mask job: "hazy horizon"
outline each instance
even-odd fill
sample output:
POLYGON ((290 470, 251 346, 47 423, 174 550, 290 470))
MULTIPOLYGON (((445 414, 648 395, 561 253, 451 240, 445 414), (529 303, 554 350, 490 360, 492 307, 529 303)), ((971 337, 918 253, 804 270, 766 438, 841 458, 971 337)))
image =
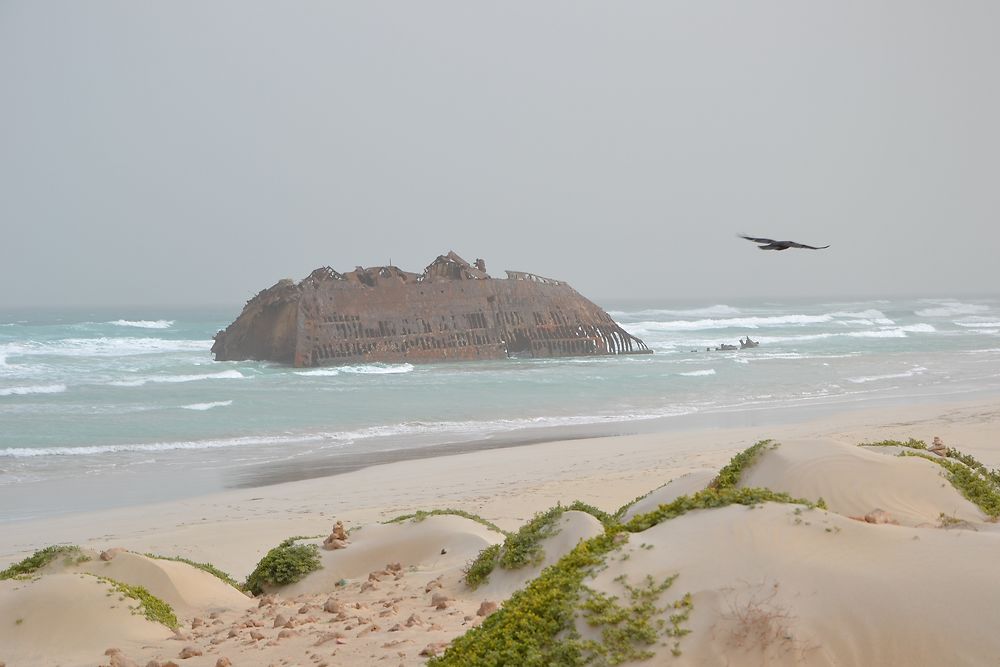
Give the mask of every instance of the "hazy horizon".
POLYGON ((627 299, 686 302, 764 298, 967 297, 997 294, 1000 191, 995 182, 1000 149, 1000 6, 995 3, 849 2, 824 5, 781 2, 508 3, 481 7, 457 2, 288 5, 258 2, 58 3, 0 0, 0 216, 4 243, 0 308, 219 306, 239 304, 283 277, 299 280, 320 265, 346 271, 389 262, 416 272, 450 249, 470 260, 483 257, 492 276, 512 268, 560 278, 596 302, 627 299), (833 246, 821 251, 761 252, 739 233, 833 246))

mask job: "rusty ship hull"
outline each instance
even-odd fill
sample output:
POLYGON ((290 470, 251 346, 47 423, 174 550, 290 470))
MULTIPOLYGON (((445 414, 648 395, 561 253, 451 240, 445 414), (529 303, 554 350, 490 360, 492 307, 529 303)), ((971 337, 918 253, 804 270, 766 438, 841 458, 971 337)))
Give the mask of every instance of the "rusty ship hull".
POLYGON ((305 367, 365 362, 414 363, 523 357, 554 357, 651 353, 644 343, 621 328, 606 312, 564 282, 527 273, 508 271, 505 279, 490 278, 481 259, 470 265, 453 253, 440 256, 420 274, 404 272, 393 266, 377 267, 341 274, 325 266, 297 284, 285 279, 251 299, 237 319, 225 330, 217 333, 212 350, 217 360, 267 360, 305 367))

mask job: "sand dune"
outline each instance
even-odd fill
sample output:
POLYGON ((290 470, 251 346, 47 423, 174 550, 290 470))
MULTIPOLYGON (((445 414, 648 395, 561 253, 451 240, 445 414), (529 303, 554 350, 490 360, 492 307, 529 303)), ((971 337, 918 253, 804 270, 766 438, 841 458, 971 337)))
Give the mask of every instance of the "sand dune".
POLYGON ((656 489, 634 503, 622 514, 622 521, 626 522, 637 516, 654 510, 661 504, 668 504, 683 495, 691 495, 707 487, 718 472, 714 470, 705 469, 689 473, 672 480, 663 486, 656 489))
MULTIPOLYGON (((674 657, 674 638, 660 637, 649 665, 987 665, 1000 654, 1000 637, 992 629, 992 611, 1000 586, 992 571, 1000 545, 1000 529, 955 490, 931 461, 893 456, 891 449, 863 449, 854 444, 878 436, 898 438, 943 436, 949 444, 960 440, 990 466, 1000 461, 992 418, 976 427, 976 415, 994 415, 978 406, 930 420, 924 412, 887 427, 833 425, 785 427, 780 433, 723 429, 678 438, 662 434, 535 445, 529 450, 504 449, 374 467, 339 477, 228 493, 202 501, 157 507, 158 524, 150 525, 148 509, 48 520, 6 536, 4 565, 55 539, 176 554, 216 564, 242 579, 267 550, 291 534, 329 530, 332 514, 355 526, 346 549, 320 552, 323 568, 260 599, 249 599, 210 575, 184 564, 120 552, 111 562, 58 559, 27 579, 0 581, 0 662, 9 667, 109 665, 105 649, 117 646, 137 664, 172 660, 187 667, 212 667, 223 657, 242 667, 278 665, 418 665, 475 626, 551 564, 605 528, 590 514, 568 510, 558 519, 555 531, 541 542, 542 562, 512 570, 494 569, 486 583, 473 590, 464 583, 464 570, 483 548, 504 538, 481 524, 452 514, 395 524, 379 524, 378 520, 422 508, 453 506, 480 514, 508 529, 557 503, 579 498, 609 511, 653 488, 624 515, 626 520, 704 488, 729 457, 763 436, 781 441, 744 472, 742 486, 766 487, 809 499, 825 498, 829 511, 775 503, 693 511, 628 537, 586 586, 625 598, 620 575, 631 585, 678 575, 658 601, 661 606, 691 592, 693 605, 674 657), (142 586, 174 607, 180 626, 178 634, 131 612, 132 600, 114 594, 91 573, 142 586), (898 525, 874 525, 851 518, 882 508, 898 525), (942 529, 941 513, 957 519, 942 529)), ((599 638, 598 631, 577 620, 584 637, 599 638)))
MULTIPOLYGON (((996 534, 864 524, 824 510, 796 511, 796 506, 768 503, 756 509, 739 506, 693 512, 631 536, 628 544, 608 559, 609 566, 591 585, 601 591, 622 595, 622 586, 613 580, 624 574, 634 584, 651 574, 657 581, 678 574, 673 586, 662 594, 664 603, 689 592, 694 596, 688 635, 681 639, 679 665, 965 665, 988 664, 1000 654, 1000 635, 987 630, 982 620, 990 618, 1000 589, 1000 580, 995 575, 996 554, 1000 552, 1000 537, 996 534)), ((662 646, 657 649, 666 660, 669 650, 662 646)), ((581 623, 580 630, 594 634, 581 623)))
POLYGON ((486 546, 502 541, 504 536, 475 521, 454 515, 435 515, 422 520, 399 523, 368 525, 351 533, 348 548, 321 552, 322 569, 311 573, 299 582, 279 588, 281 595, 287 597, 303 594, 314 594, 338 591, 338 582, 366 577, 371 572, 391 563, 399 563, 402 567, 428 575, 459 571, 486 546))
POLYGON ((466 595, 474 595, 495 600, 504 599, 533 579, 545 568, 556 562, 574 548, 580 541, 602 534, 605 530, 600 521, 589 514, 579 511, 566 511, 557 522, 552 535, 541 541, 544 556, 540 562, 511 570, 495 568, 487 582, 466 595))
POLYGON ((9 667, 38 665, 96 665, 106 648, 113 646, 137 652, 145 644, 162 642, 174 634, 166 628, 130 611, 136 601, 112 592, 109 585, 92 576, 74 573, 52 573, 27 581, 0 581, 0 657, 9 667))
POLYGON ((239 591, 212 575, 185 563, 152 558, 128 552, 120 552, 110 561, 103 561, 97 558, 75 566, 73 570, 110 578, 123 583, 142 586, 154 595, 170 604, 179 616, 196 615, 228 610, 242 610, 255 604, 253 600, 239 591))
POLYGON ((882 509, 903 526, 938 525, 942 513, 964 521, 982 522, 985 518, 982 512, 951 486, 942 475, 942 468, 921 458, 891 456, 848 444, 825 440, 794 440, 781 442, 780 446, 767 452, 743 477, 741 486, 764 487, 812 500, 822 497, 831 511, 846 516, 863 516, 875 509, 882 509))

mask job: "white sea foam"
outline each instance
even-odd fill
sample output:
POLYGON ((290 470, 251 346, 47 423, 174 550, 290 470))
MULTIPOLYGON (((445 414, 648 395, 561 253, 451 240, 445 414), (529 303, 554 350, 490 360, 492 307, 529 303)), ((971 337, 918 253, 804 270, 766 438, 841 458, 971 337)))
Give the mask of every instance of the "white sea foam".
POLYGON ((899 327, 903 332, 918 333, 932 333, 938 331, 933 325, 925 323, 916 323, 918 324, 906 325, 899 327))
POLYGON ((901 328, 895 328, 893 329, 886 329, 875 331, 868 331, 850 332, 845 335, 860 338, 903 338, 907 337, 905 331, 901 328))
POLYGON ((872 376, 865 376, 853 378, 847 378, 848 381, 856 384, 860 384, 877 381, 892 379, 898 379, 912 377, 923 374, 929 369, 919 366, 915 366, 908 371, 900 373, 872 376))
POLYGON ((736 318, 663 321, 642 321, 629 324, 625 326, 631 333, 633 329, 645 332, 670 331, 691 331, 713 329, 754 329, 762 327, 777 326, 820 324, 830 322, 833 318, 829 315, 807 315, 797 314, 780 316, 756 316, 736 318))
POLYGON ((114 337, 101 337, 99 338, 71 338, 48 341, 27 341, 0 345, 0 354, 7 356, 42 356, 103 357, 128 356, 159 353, 195 351, 208 352, 213 341, 185 340, 174 340, 154 338, 114 337))
POLYGON ((148 383, 181 383, 205 380, 240 379, 247 378, 237 370, 227 370, 216 373, 204 374, 152 376, 128 380, 114 381, 107 383, 112 386, 125 387, 137 387, 142 386, 148 383))
POLYGON ((352 366, 342 366, 337 369, 343 373, 364 374, 395 374, 408 373, 414 371, 414 366, 408 363, 394 365, 382 364, 356 365, 352 366))
POLYGON ((50 384, 48 385, 20 386, 5 388, 0 388, 0 396, 22 395, 43 394, 52 394, 65 392, 67 388, 65 384, 50 384))
POLYGON ((157 320, 153 321, 147 320, 139 320, 133 321, 120 319, 115 321, 105 322, 108 324, 123 327, 127 327, 151 329, 165 329, 169 328, 174 324, 174 320, 157 320))
POLYGON ((306 371, 296 371, 295 374, 302 376, 317 376, 321 377, 336 376, 340 374, 340 371, 334 368, 323 368, 306 371))
POLYGON ((227 401, 220 401, 203 403, 199 403, 181 406, 184 409, 199 411, 206 411, 218 407, 224 407, 232 405, 233 401, 228 399, 227 401))
POLYGON ((953 321, 956 325, 967 328, 993 328, 1000 327, 1000 321, 953 321))
POLYGON ((846 318, 868 324, 876 324, 886 326, 896 324, 893 320, 889 318, 881 311, 874 309, 854 312, 850 311, 841 311, 829 313, 830 317, 841 318, 846 318))
POLYGON ((731 316, 740 314, 740 309, 726 305, 721 304, 707 307, 687 309, 647 309, 636 311, 609 311, 609 314, 615 317, 646 318, 659 316, 680 317, 700 317, 723 316, 731 316))
POLYGON ((989 310, 989 306, 978 304, 970 304, 954 301, 950 301, 941 303, 935 307, 914 311, 917 316, 924 317, 952 317, 960 315, 970 315, 985 312, 989 310))
POLYGON ((503 419, 480 421, 410 422, 368 427, 350 431, 277 436, 254 436, 212 440, 166 442, 72 447, 12 448, 0 449, 0 457, 29 458, 48 456, 88 456, 134 452, 164 452, 176 450, 196 450, 248 446, 280 446, 285 449, 288 445, 324 443, 338 447, 358 440, 391 437, 444 434, 452 434, 456 437, 484 437, 490 434, 518 429, 636 421, 689 414, 692 410, 681 408, 667 408, 643 413, 607 415, 585 415, 503 419))
POLYGON ((700 370, 679 373, 679 375, 684 376, 688 376, 692 377, 697 376, 708 376, 715 375, 716 371, 713 369, 704 369, 700 370))

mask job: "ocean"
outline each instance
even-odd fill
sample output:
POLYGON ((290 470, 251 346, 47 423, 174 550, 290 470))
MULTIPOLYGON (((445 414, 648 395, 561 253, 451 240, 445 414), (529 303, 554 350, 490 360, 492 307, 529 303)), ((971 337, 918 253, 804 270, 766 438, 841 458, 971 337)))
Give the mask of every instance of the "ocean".
POLYGON ((833 411, 900 402, 949 400, 1000 391, 1000 298, 954 298, 684 304, 620 302, 601 303, 626 330, 644 340, 656 354, 615 357, 511 360, 431 364, 363 364, 315 369, 296 369, 266 362, 214 362, 209 352, 212 336, 236 317, 240 308, 0 312, 0 522, 71 512, 180 498, 229 488, 311 476, 335 469, 338 461, 362 462, 403 450, 461 443, 513 442, 547 433, 625 433, 694 423, 711 424, 762 411, 793 415, 799 408, 833 411), (706 351, 748 335, 761 344, 757 348, 734 351, 706 351))

